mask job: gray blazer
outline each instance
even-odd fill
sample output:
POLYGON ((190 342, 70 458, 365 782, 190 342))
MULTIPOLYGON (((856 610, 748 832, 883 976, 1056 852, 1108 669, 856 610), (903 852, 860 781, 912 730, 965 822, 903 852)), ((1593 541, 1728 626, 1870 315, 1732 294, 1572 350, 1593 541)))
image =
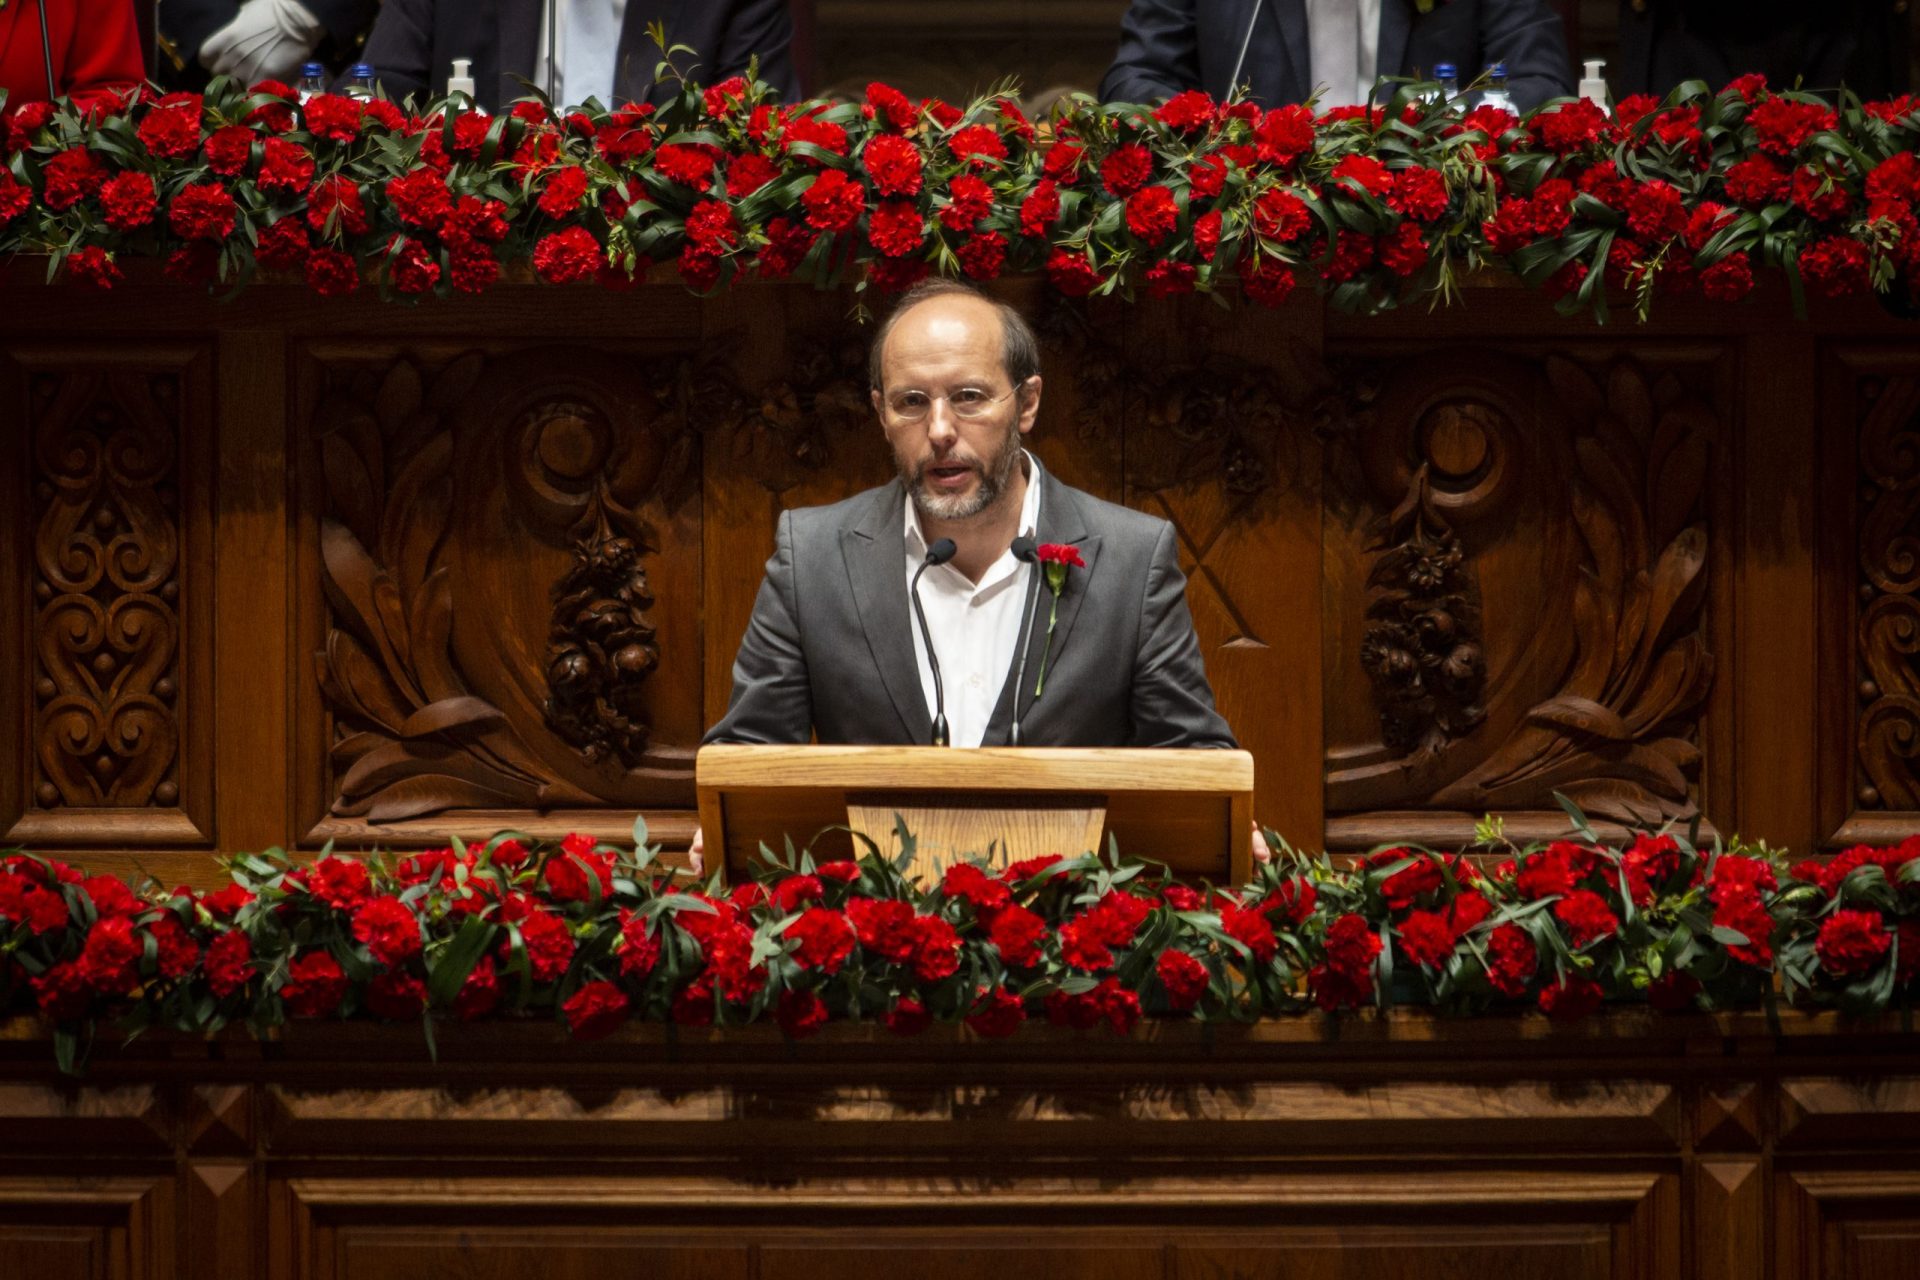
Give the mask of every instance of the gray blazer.
MULTIPOLYGON (((915 662, 905 571, 904 486, 897 480, 830 506, 786 511, 779 522, 775 548, 736 659, 730 709, 706 736, 705 742, 805 743, 814 732, 822 743, 917 745, 930 741, 932 720, 915 662)), ((1087 567, 1070 569, 1048 660, 1044 695, 1034 700, 1049 599, 1041 585, 1020 694, 1023 740, 1029 746, 1235 747, 1230 729, 1215 709, 1184 593, 1173 530, 1169 523, 1072 489, 1036 467, 1043 488, 1037 540, 1077 545, 1087 567)), ((1010 671, 985 735, 984 746, 1007 744, 1016 682, 1010 671)))

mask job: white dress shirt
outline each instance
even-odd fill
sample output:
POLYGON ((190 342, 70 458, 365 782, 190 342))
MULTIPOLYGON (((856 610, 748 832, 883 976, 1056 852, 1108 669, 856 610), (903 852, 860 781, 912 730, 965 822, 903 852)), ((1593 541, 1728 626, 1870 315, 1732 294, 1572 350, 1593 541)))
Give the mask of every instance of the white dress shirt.
POLYGON ((1306 0, 1312 81, 1327 91, 1317 104, 1318 110, 1366 103, 1377 76, 1381 0, 1306 0))
POLYGON ((593 96, 609 109, 614 109, 613 93, 627 0, 541 0, 539 35, 532 81, 545 90, 548 70, 547 5, 553 5, 554 36, 561 55, 553 73, 552 105, 557 109, 580 105, 593 96))
MULTIPOLYGON (((950 562, 929 568, 920 582, 920 597, 940 663, 951 746, 980 747, 1015 656, 1031 568, 1007 550, 975 584, 950 562)), ((909 495, 905 501, 905 572, 908 589, 925 558, 927 547, 916 506, 909 495)), ((1040 507, 1040 469, 1030 455, 1022 453, 1028 481, 1017 535, 1034 536, 1040 507)), ((937 705, 932 670, 916 618, 908 616, 920 681, 930 719, 937 705)))

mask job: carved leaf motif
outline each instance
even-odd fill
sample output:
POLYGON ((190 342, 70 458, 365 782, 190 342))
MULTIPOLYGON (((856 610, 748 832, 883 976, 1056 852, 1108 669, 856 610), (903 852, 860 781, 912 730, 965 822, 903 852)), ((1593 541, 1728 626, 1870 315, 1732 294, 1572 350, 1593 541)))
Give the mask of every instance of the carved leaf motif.
POLYGON ((1614 742, 1631 741, 1632 733, 1625 721, 1614 711, 1588 698, 1564 695, 1539 704, 1529 712, 1527 719, 1533 723, 1557 727, 1614 742))
POLYGON ((482 728, 490 729, 504 726, 505 718, 495 707, 481 699, 468 695, 447 698, 430 704, 413 713, 399 728, 401 738, 412 739, 439 734, 455 734, 461 731, 482 728))

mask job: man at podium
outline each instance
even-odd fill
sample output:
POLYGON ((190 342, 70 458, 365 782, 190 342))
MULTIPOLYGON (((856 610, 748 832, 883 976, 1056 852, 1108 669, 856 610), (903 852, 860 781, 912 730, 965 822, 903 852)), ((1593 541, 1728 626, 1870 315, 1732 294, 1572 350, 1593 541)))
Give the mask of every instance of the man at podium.
MULTIPOLYGON (((910 290, 878 329, 870 356, 871 399, 899 473, 894 481, 830 506, 786 511, 737 657, 729 710, 704 738, 710 743, 1097 747, 1234 748, 1233 734, 1215 708, 1185 596, 1173 529, 1166 521, 1094 498, 1057 480, 1021 444, 1038 420, 1043 386, 1037 339, 1019 312, 962 283, 932 279, 910 290)), ((705 848, 697 833, 691 851, 697 874, 705 848)))
POLYGON ((1018 312, 961 283, 934 279, 908 292, 877 332, 870 361, 871 398, 899 472, 894 481, 830 506, 786 511, 736 662, 730 707, 706 742, 952 745, 1234 747, 1232 732, 1216 710, 1189 612, 1172 527, 1165 521, 1096 499, 1053 478, 1021 444, 1038 420, 1043 384, 1035 335, 1018 312))

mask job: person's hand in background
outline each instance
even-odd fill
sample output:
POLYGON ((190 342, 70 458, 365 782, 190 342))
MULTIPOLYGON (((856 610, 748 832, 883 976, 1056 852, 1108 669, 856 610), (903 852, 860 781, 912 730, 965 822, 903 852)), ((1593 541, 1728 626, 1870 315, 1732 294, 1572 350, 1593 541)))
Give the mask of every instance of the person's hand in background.
POLYGON ((198 58, 210 72, 232 76, 248 86, 266 78, 291 82, 325 34, 324 24, 297 0, 250 0, 241 5, 233 20, 204 40, 198 58))

